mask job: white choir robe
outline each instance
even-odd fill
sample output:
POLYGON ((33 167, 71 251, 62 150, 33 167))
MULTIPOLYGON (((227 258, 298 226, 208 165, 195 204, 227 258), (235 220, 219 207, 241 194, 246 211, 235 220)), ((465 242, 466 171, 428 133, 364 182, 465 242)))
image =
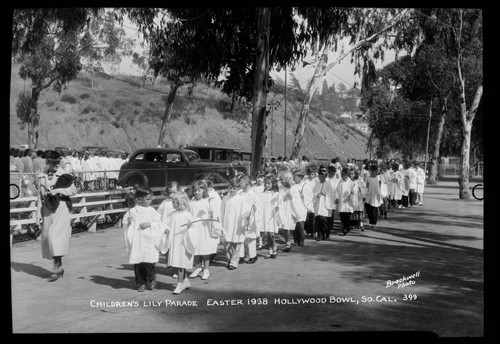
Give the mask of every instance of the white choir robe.
POLYGON ((306 179, 302 187, 302 193, 304 204, 307 209, 308 212, 314 213, 314 206, 313 189, 318 180, 314 179, 312 180, 306 179))
POLYGON ((424 193, 424 188, 426 176, 424 169, 423 169, 420 167, 418 167, 416 171, 416 181, 417 185, 416 190, 417 193, 424 193))
POLYGON ((291 203, 292 207, 291 212, 292 210, 292 215, 296 220, 296 222, 305 221, 307 216, 307 208, 306 208, 302 199, 301 192, 303 184, 303 182, 300 182, 302 183, 292 185, 290 189, 291 195, 292 195, 292 199, 291 203))
POLYGON ((381 188, 382 182, 381 178, 378 175, 374 177, 369 177, 367 180, 367 191, 365 197, 365 203, 367 203, 374 207, 378 207, 383 204, 383 201, 381 193, 381 188))
POLYGON ((189 269, 193 267, 193 260, 195 250, 192 239, 192 227, 187 228, 186 224, 194 219, 190 211, 185 211, 175 210, 170 216, 170 222, 169 226, 171 241, 169 242, 167 260, 167 266, 171 266, 177 268, 189 269))
POLYGON ((318 181, 314 186, 312 192, 313 192, 313 196, 314 212, 316 216, 321 216, 330 217, 335 206, 334 199, 335 201, 335 191, 332 187, 331 183, 325 180, 326 181, 322 183, 318 181))
MULTIPOLYGON (((193 241, 195 248, 195 255, 208 255, 217 253, 217 248, 219 241, 218 237, 212 233, 211 221, 200 221, 194 223, 191 225, 193 236, 193 241)), ((193 216, 193 221, 204 220, 211 220, 210 213, 213 209, 212 209, 208 198, 203 198, 199 200, 193 198, 190 202, 191 212, 193 216)))
POLYGON ((280 228, 287 230, 295 230, 295 222, 292 217, 292 197, 291 192, 289 188, 281 187, 279 192, 282 200, 283 205, 280 209, 279 213, 280 219, 280 228))
POLYGON ((166 240, 167 236, 165 232, 166 227, 161 221, 161 217, 153 207, 145 207, 138 205, 128 211, 125 215, 128 223, 128 217, 131 217, 131 223, 125 227, 125 241, 129 257, 129 264, 137 264, 142 262, 153 263, 157 263, 159 259, 159 253, 166 240), (143 230, 139 228, 141 223, 150 222, 151 226, 143 230))
POLYGON ((208 200, 211 208, 213 212, 213 218, 218 221, 210 222, 209 225, 213 236, 221 237, 223 230, 222 228, 220 213, 222 201, 221 197, 218 192, 217 192, 212 188, 208 188, 208 196, 209 194, 208 200))
POLYGON ((247 226, 247 220, 251 211, 251 206, 243 196, 242 197, 240 192, 235 195, 226 195, 223 199, 221 209, 222 228, 224 228, 225 238, 225 242, 242 243, 245 241, 245 234, 247 226))
POLYGON ((391 182, 391 175, 389 171, 387 171, 380 174, 380 177, 382 181, 381 190, 381 194, 383 198, 385 198, 389 196, 389 186, 391 182))
POLYGON ((337 188, 335 192, 335 196, 338 201, 336 209, 337 212, 347 212, 352 213, 354 209, 353 208, 353 204, 354 190, 355 186, 353 181, 348 178, 345 182, 342 178, 337 185, 337 188))
POLYGON ((282 206, 282 200, 278 192, 270 191, 265 191, 258 195, 256 204, 257 208, 256 213, 256 219, 257 227, 260 232, 265 232, 278 233, 279 227, 279 207, 282 206), (278 211, 276 211, 276 207, 278 207, 278 211))
POLYGON ((363 199, 365 196, 367 189, 366 190, 366 185, 363 179, 359 178, 353 181, 355 185, 353 191, 352 201, 353 205, 353 211, 364 211, 364 203, 363 199))
MULTIPOLYGON (((169 198, 165 199, 164 199, 156 211, 160 216, 162 223, 168 227, 169 229, 170 223, 170 218, 175 211, 173 207, 172 200, 169 198)), ((167 251, 169 245, 172 239, 172 231, 169 230, 167 238, 166 246, 163 253, 164 255, 167 251)))
POLYGON ((391 182, 389 185, 389 195, 390 199, 396 200, 400 200, 402 199, 403 191, 403 177, 400 171, 393 171, 391 174, 391 182))
POLYGON ((241 196, 243 197, 250 207, 250 213, 248 217, 248 221, 245 236, 248 238, 252 238, 256 239, 260 234, 257 228, 256 221, 256 211, 253 210, 253 206, 256 206, 257 199, 257 195, 250 189, 249 191, 245 192, 246 191, 241 192, 241 196))

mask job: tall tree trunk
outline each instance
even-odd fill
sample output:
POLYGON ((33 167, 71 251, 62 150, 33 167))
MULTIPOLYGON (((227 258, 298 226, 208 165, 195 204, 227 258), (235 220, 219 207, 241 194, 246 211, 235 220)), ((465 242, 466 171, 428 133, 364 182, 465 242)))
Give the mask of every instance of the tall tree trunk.
POLYGON ((470 199, 469 187, 470 155, 470 143, 471 137, 472 123, 467 123, 463 129, 463 135, 461 148, 460 163, 460 173, 458 181, 459 183, 459 199, 470 199))
POLYGON ((269 61, 270 18, 270 8, 257 8, 257 14, 258 40, 257 44, 253 96, 252 127, 252 132, 251 136, 252 146, 251 177, 255 178, 262 168, 262 160, 265 143, 265 127, 267 111, 266 110, 268 87, 269 61))
POLYGON ((326 44, 323 51, 319 61, 314 72, 314 74, 309 85, 307 93, 303 103, 294 137, 291 158, 296 160, 300 154, 300 144, 303 138, 305 130, 310 104, 315 93, 315 91, 321 79, 325 74, 326 65, 328 60, 328 53, 330 45, 326 44))
POLYGON ((28 147, 31 149, 38 149, 39 127, 40 115, 38 112, 37 106, 40 92, 37 88, 33 88, 31 96, 32 99, 30 112, 28 124, 28 147))
POLYGON ((438 177, 438 160, 440 155, 439 150, 440 152, 440 147, 445 124, 448 107, 447 105, 448 97, 444 97, 440 116, 440 120, 436 137, 433 153, 430 159, 430 172, 429 177, 427 183, 430 184, 436 184, 438 177))
POLYGON ((180 86, 180 83, 176 82, 172 82, 170 90, 167 99, 163 120, 159 135, 158 144, 160 146, 165 146, 166 144, 166 125, 169 121, 170 119, 174 101, 176 94, 177 91, 180 86))
POLYGON ((460 108, 463 138, 461 148, 460 173, 458 181, 459 185, 459 199, 470 199, 469 185, 470 163, 470 146, 472 127, 473 121, 483 92, 483 88, 482 84, 478 86, 471 108, 467 112, 465 98, 465 84, 460 74, 461 83, 460 108))

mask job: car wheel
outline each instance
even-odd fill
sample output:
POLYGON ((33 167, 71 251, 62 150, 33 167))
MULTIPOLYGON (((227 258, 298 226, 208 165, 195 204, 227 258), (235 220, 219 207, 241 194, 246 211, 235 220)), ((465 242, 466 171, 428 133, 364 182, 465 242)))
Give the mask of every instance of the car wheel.
POLYGON ((137 186, 136 185, 140 186, 144 186, 144 183, 142 179, 136 176, 133 176, 127 180, 127 185, 133 187, 137 186))

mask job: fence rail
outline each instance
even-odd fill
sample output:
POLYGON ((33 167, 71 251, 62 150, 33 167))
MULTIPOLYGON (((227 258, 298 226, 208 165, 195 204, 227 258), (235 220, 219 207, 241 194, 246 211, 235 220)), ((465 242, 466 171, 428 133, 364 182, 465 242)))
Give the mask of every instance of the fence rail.
MULTIPOLYGON (((75 185, 78 191, 76 195, 69 197, 72 201, 72 210, 70 214, 70 219, 73 233, 84 231, 94 232, 99 228, 109 227, 121 222, 123 215, 129 208, 126 191, 122 188, 114 186, 107 181, 106 171, 102 171, 103 176, 98 189, 88 190, 81 181, 85 180, 82 175, 84 172, 73 173, 76 179, 75 185)), ((10 204, 10 225, 11 243, 35 239, 39 236, 41 228, 38 222, 40 207, 40 199, 39 194, 40 182, 36 173, 10 173, 10 184, 17 187, 11 187, 10 204)), ((153 195, 153 201, 152 206, 156 209, 166 197, 164 193, 166 187, 152 187, 153 195)), ((215 190, 222 195, 228 191, 228 183, 213 184, 215 190)))

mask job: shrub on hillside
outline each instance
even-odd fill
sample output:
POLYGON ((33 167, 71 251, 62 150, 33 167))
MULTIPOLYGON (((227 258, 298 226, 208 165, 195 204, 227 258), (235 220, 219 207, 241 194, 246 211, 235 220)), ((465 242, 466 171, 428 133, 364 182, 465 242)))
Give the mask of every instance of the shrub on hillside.
POLYGON ((72 104, 74 104, 78 102, 77 99, 73 96, 68 94, 64 94, 61 98, 62 103, 63 102, 66 102, 72 104))
POLYGON ((83 93, 78 97, 83 100, 84 99, 90 98, 90 95, 87 93, 83 93))
POLYGON ((81 112, 81 114, 87 114, 95 110, 91 105, 87 105, 81 112))

